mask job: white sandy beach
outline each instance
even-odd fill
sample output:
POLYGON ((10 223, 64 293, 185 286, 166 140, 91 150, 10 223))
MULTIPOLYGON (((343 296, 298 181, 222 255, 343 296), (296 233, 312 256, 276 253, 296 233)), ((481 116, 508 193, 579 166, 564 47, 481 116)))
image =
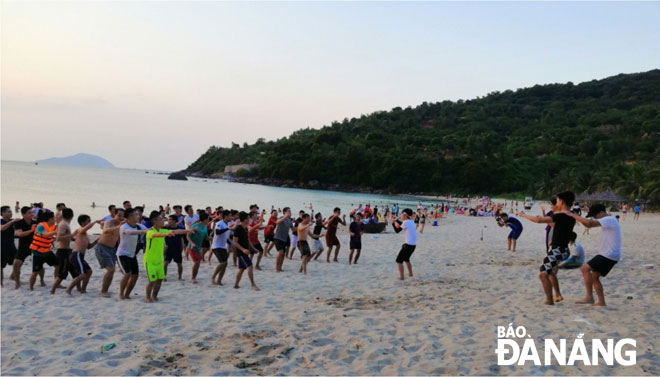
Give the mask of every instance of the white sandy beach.
MULTIPOLYGON (((311 262, 308 277, 298 273, 299 259, 285 261, 283 274, 274 273, 274 258, 265 259, 265 271, 254 271, 261 292, 250 291, 246 275, 239 290, 230 288, 237 270, 229 266, 224 287, 210 286, 211 267, 204 263, 200 269, 200 285, 171 280, 163 284, 158 304, 143 303, 146 278, 143 267, 132 301, 117 302, 119 274, 114 275, 111 300, 97 296, 102 274, 92 250, 86 258, 95 271, 86 294, 67 297, 61 289, 52 297, 48 287, 37 287, 33 293, 26 289, 31 263, 26 263, 22 271, 23 286, 17 292, 6 278, 2 291, 1 366, 3 375, 251 375, 339 375, 536 374, 660 375, 660 284, 658 254, 660 216, 644 214, 637 223, 630 217, 622 223, 623 259, 603 281, 609 307, 601 308, 572 304, 585 294, 579 270, 560 271, 560 283, 566 300, 553 307, 545 306, 537 272, 543 256, 544 226, 523 221, 525 228, 515 253, 505 252, 507 230, 497 227, 494 219, 453 216, 439 220, 440 227, 427 226, 412 259, 416 276, 403 282, 397 280, 395 258, 404 236, 391 233, 363 237, 363 253, 357 266, 347 265, 348 236, 342 228, 340 263, 311 262), (533 338, 574 339, 579 332, 586 338, 634 338, 637 342, 637 366, 496 366, 496 327, 510 324, 525 326, 533 338), (115 349, 101 353, 101 345, 116 342, 115 349)), ((578 226, 579 241, 584 245, 588 259, 596 253, 600 230, 594 228, 588 236, 581 236, 583 228, 578 226)), ((184 260, 184 278, 190 279, 190 263, 184 260)), ((52 268, 47 268, 47 283, 52 283, 52 268)))

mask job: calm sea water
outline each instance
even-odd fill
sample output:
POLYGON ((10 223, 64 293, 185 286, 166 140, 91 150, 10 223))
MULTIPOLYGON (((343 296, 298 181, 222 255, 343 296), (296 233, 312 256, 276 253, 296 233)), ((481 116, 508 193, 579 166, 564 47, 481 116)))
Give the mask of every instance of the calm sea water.
POLYGON ((187 181, 168 180, 166 175, 146 174, 144 170, 112 168, 91 168, 37 164, 25 162, 2 161, 1 170, 1 197, 2 205, 10 205, 13 211, 16 200, 23 206, 35 202, 43 202, 45 207, 53 209, 58 202, 63 202, 78 215, 84 213, 96 219, 106 216, 109 203, 119 206, 125 200, 130 200, 133 206, 146 205, 146 214, 162 205, 190 204, 197 208, 224 206, 246 211, 250 204, 257 204, 264 209, 288 207, 295 211, 303 209, 312 202, 315 212, 321 211, 325 217, 337 206, 345 213, 360 203, 380 206, 395 203, 415 209, 417 202, 413 199, 401 197, 275 187, 237 183, 220 180, 191 178, 187 181), (96 208, 91 207, 92 202, 96 203, 96 208))

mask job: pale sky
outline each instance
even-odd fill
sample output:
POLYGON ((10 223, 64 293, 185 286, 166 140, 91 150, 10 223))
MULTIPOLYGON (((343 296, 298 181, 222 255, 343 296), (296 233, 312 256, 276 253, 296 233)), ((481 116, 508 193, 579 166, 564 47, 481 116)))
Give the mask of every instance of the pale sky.
POLYGON ((185 168, 212 145, 230 146, 231 142, 252 143, 258 138, 277 139, 303 127, 319 128, 334 121, 383 110, 445 100, 468 99, 496 91, 557 82, 581 82, 622 73, 642 72, 660 67, 660 2, 632 3, 512 3, 274 2, 262 3, 202 2, 2 2, 2 74, 1 159, 29 161, 84 152, 100 155, 120 167, 172 170, 185 168))

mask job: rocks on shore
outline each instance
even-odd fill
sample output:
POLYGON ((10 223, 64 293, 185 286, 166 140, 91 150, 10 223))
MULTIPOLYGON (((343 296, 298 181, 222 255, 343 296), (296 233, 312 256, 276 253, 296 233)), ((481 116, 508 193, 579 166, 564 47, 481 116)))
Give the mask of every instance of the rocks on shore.
POLYGON ((186 176, 183 172, 174 172, 168 176, 168 179, 173 180, 179 180, 186 181, 188 180, 186 176))

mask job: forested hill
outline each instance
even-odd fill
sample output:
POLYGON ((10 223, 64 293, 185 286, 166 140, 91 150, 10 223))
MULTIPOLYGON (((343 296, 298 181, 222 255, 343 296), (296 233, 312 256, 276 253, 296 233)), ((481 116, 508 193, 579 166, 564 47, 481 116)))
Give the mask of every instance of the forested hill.
POLYGON ((222 175, 225 165, 256 163, 258 167, 249 171, 241 170, 237 175, 255 182, 282 183, 304 187, 326 187, 330 185, 393 192, 480 194, 526 193, 544 196, 562 189, 589 191, 610 188, 631 198, 660 198, 660 69, 643 73, 624 74, 574 85, 574 83, 541 85, 514 91, 495 92, 472 100, 452 102, 424 103, 414 108, 396 108, 333 123, 320 129, 303 129, 276 141, 259 140, 254 144, 234 144, 229 148, 212 147, 185 170, 187 174, 222 175))

